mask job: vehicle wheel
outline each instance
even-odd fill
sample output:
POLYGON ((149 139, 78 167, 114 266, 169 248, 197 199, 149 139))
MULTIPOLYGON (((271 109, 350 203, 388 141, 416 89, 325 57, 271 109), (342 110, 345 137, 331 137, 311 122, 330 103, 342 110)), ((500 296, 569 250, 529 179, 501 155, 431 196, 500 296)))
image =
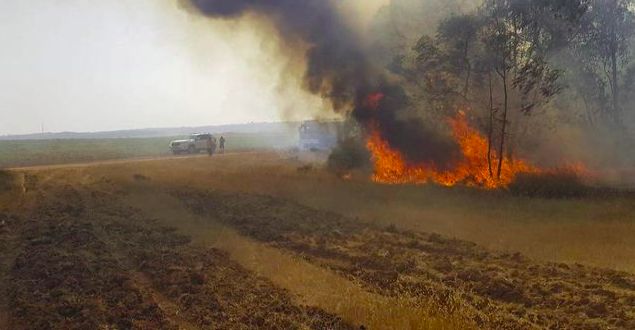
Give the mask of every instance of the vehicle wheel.
POLYGON ((194 146, 192 145, 191 144, 188 148, 188 153, 193 154, 197 151, 196 150, 194 146))

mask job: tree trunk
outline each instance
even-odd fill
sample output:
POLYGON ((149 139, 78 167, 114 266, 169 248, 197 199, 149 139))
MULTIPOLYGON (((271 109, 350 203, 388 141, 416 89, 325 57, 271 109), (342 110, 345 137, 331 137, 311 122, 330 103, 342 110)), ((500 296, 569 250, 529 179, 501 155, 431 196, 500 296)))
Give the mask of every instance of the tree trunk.
POLYGON ((617 58, 616 50, 614 50, 611 55, 612 75, 613 84, 612 82, 613 91, 612 89, 613 103, 613 119, 616 125, 620 123, 620 118, 619 95, 619 90, 617 74, 618 69, 617 58))
POLYGON ((469 45, 469 41, 467 40, 465 41, 464 50, 464 64, 466 67, 467 72, 464 84, 463 92, 463 96, 466 100, 467 99, 469 90, 469 83, 471 76, 471 65, 470 61, 468 57, 469 45))
POLYGON ((504 100, 503 112, 501 133, 498 154, 499 160, 498 158, 497 178, 500 179, 502 172, 502 168, 504 156, 504 148, 505 144, 507 123, 508 105, 508 95, 507 76, 507 72, 504 68, 501 76, 503 82, 504 100))
POLYGON ((488 168, 490 177, 493 177, 492 161, 491 157, 493 140, 492 142, 493 135, 494 113, 493 100, 493 96, 492 81, 491 72, 488 73, 489 85, 489 96, 490 100, 489 111, 489 115, 488 138, 488 147, 487 154, 488 168))
POLYGON ((593 116, 594 116, 593 111, 591 107, 587 98, 583 92, 581 95, 585 108, 585 118, 589 127, 593 127, 595 126, 595 122, 593 116))
MULTIPOLYGON (((610 36, 610 46, 609 46, 611 66, 611 75, 610 80, 613 80, 610 84, 612 93, 612 118, 615 124, 619 126, 620 120, 619 93, 618 72, 618 42, 617 38, 618 28, 616 20, 619 19, 616 17, 610 21, 610 28, 609 32, 610 36)), ((611 12, 617 15, 618 7, 617 0, 613 0, 611 3, 611 12)))

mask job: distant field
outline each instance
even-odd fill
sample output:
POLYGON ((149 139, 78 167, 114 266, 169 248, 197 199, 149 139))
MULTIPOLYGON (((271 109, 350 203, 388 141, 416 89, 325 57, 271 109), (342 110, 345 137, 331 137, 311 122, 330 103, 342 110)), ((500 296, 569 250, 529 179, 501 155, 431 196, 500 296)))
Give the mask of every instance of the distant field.
MULTIPOLYGON (((182 136, 174 137, 142 138, 102 139, 79 139, 45 140, 0 141, 0 168, 39 165, 60 164, 141 157, 165 156, 170 154, 168 147, 169 142, 182 136)), ((279 148, 290 148, 297 144, 296 136, 289 134, 266 133, 260 134, 230 134, 224 135, 227 140, 226 145, 226 151, 234 151, 279 148)))

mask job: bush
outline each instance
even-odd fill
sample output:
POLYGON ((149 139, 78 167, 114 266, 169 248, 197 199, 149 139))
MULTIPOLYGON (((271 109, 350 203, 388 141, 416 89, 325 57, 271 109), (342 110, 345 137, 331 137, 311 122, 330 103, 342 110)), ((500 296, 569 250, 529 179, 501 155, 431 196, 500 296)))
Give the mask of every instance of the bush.
POLYGON ((559 171, 540 173, 525 173, 517 175, 515 179, 509 187, 509 190, 514 194, 532 197, 555 198, 578 198, 590 195, 593 189, 584 183, 581 177, 573 171, 569 170, 559 170, 559 171))
POLYGON ((351 138, 340 142, 338 146, 330 153, 328 160, 328 166, 329 170, 339 173, 348 172, 352 170, 365 168, 369 165, 370 156, 364 144, 356 139, 351 138))

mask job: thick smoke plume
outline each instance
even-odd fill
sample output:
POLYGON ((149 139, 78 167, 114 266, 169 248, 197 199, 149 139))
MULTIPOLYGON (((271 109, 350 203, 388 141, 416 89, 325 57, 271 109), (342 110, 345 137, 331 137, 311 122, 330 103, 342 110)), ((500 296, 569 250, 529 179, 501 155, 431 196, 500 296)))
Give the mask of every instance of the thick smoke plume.
POLYGON ((328 0, 184 0, 187 6, 208 17, 220 19, 237 19, 249 14, 264 18, 273 23, 286 46, 293 47, 299 44, 309 45, 306 56, 305 88, 313 93, 329 99, 336 111, 342 112, 352 108, 352 116, 365 127, 379 129, 382 135, 393 148, 400 150, 410 162, 434 162, 440 169, 451 165, 459 153, 458 147, 454 142, 418 120, 402 118, 402 113, 409 107, 407 95, 398 85, 390 83, 382 72, 371 64, 361 40, 341 15, 334 3, 328 0), (369 96, 382 95, 373 101, 369 102, 369 96))

